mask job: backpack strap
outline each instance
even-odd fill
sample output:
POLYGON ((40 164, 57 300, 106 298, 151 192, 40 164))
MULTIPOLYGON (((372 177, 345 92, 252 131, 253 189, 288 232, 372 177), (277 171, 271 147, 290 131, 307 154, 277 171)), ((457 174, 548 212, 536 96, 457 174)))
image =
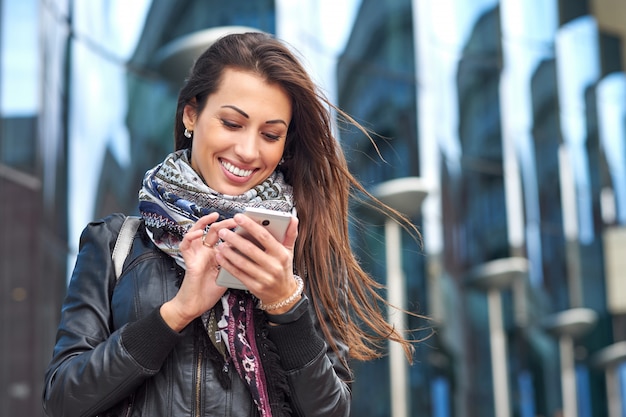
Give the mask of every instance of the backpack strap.
POLYGON ((137 216, 127 216, 122 225, 115 244, 112 254, 112 258, 115 272, 116 280, 120 277, 124 263, 130 251, 134 237, 141 221, 141 218, 137 216))

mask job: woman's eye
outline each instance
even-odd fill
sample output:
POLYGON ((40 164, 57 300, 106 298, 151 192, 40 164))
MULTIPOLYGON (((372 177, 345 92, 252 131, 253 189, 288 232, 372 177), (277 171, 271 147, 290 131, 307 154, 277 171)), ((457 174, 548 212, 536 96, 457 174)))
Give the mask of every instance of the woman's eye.
POLYGON ((263 133, 264 136, 271 140, 276 141, 280 139, 281 137, 281 135, 278 135, 270 133, 263 133))
POLYGON ((241 125, 225 119, 221 119, 221 123, 226 127, 232 129, 240 128, 241 126, 241 125))

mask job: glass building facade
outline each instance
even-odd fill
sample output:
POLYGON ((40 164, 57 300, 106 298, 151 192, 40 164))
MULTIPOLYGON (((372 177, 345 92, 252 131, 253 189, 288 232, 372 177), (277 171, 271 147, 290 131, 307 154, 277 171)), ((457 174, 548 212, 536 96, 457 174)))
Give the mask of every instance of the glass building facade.
MULTIPOLYGON (((88 221, 114 212, 137 213, 137 192, 144 173, 171 151, 176 96, 194 56, 175 52, 198 41, 212 29, 235 26, 273 33, 294 47, 327 97, 375 133, 376 147, 358 130, 337 126, 352 171, 370 190, 395 179, 420 178, 426 186, 426 199, 412 202, 411 217, 422 233, 423 243, 401 233, 402 304, 430 320, 407 317, 408 328, 424 328, 414 336, 434 335, 416 345, 415 363, 398 372, 390 355, 368 363, 354 363, 353 416, 518 417, 626 416, 626 79, 626 4, 607 0, 322 0, 232 0, 227 4, 213 0, 94 0, 0 0, 0 220, 4 233, 0 234, 0 415, 43 415, 39 400, 44 368, 49 358, 67 277, 71 272, 81 230, 88 221), (393 381, 401 380, 404 407, 397 407, 393 381)), ((385 285, 390 267, 388 229, 380 220, 354 207, 353 247, 369 272, 385 285)))

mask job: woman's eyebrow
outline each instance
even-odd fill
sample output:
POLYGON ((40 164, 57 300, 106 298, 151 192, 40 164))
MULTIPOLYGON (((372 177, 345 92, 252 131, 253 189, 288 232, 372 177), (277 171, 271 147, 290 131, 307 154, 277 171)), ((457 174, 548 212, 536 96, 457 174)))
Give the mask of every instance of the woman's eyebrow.
POLYGON ((269 124, 282 124, 288 127, 287 123, 284 120, 280 119, 275 119, 273 120, 269 120, 264 123, 269 124))
POLYGON ((236 111, 246 118, 250 119, 249 118, 249 115, 241 109, 233 105, 223 105, 222 108, 230 108, 236 111))
MULTIPOLYGON (((223 108, 229 108, 234 110, 239 113, 246 118, 249 119, 249 115, 246 112, 239 108, 233 105, 224 105, 220 107, 223 108)), ((286 122, 284 120, 280 119, 274 119, 264 122, 267 124, 282 124, 286 126, 288 126, 286 122)))

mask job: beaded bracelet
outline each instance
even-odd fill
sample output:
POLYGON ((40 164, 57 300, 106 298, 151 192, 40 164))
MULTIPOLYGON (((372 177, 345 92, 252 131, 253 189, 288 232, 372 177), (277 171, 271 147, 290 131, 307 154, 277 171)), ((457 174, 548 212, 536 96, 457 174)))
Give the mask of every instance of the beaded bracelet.
POLYGON ((294 278, 297 284, 297 288, 293 294, 284 300, 273 303, 268 304, 264 304, 260 299, 258 303, 258 308, 264 311, 271 311, 279 309, 289 305, 293 303, 297 298, 301 296, 304 288, 304 283, 301 277, 297 275, 294 275, 294 278))

